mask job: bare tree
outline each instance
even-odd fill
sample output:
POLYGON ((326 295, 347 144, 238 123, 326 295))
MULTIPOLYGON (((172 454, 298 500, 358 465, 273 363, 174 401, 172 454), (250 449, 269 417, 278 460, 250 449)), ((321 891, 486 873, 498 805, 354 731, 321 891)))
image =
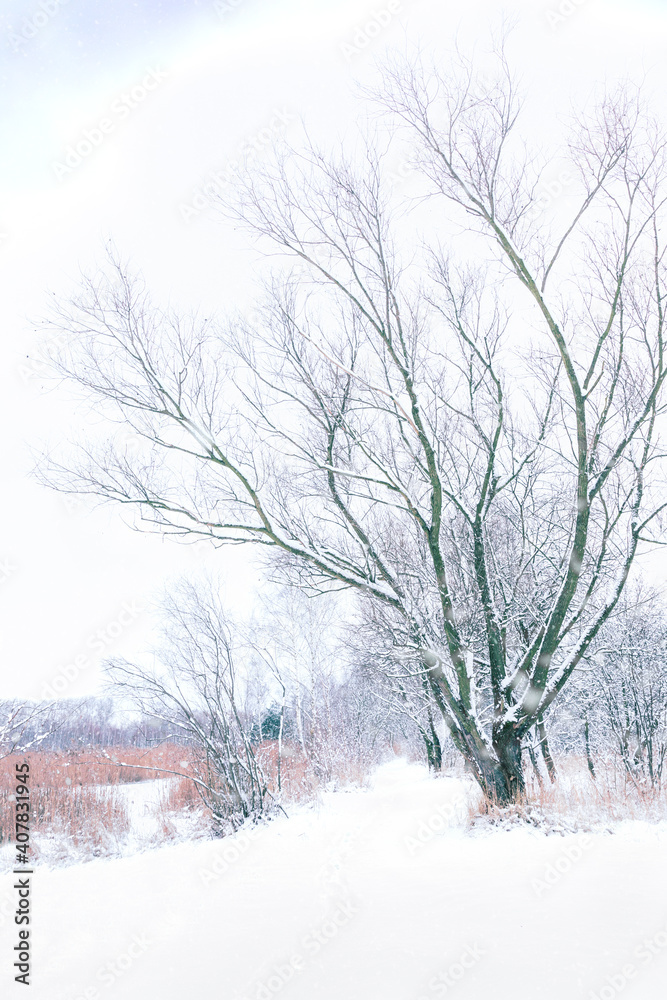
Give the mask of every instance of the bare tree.
POLYGON ((23 702, 19 700, 8 700, 0 702, 0 759, 15 753, 23 753, 29 750, 38 748, 61 727, 64 720, 58 717, 52 702, 23 702))
POLYGON ((167 621, 157 666, 149 667, 118 658, 108 662, 107 670, 115 692, 142 712, 172 728, 164 739, 178 739, 190 752, 181 774, 191 778, 220 831, 235 829, 247 819, 255 819, 274 810, 274 804, 251 744, 248 723, 240 714, 242 678, 237 668, 230 624, 214 588, 183 584, 164 604, 163 611, 167 621))
POLYGON ((220 330, 210 320, 184 319, 154 307, 143 284, 117 258, 59 313, 58 326, 71 335, 55 363, 101 413, 133 430, 147 443, 144 454, 128 453, 114 440, 50 469, 50 484, 139 508, 144 526, 221 545, 252 543, 273 556, 274 571, 313 592, 350 587, 385 625, 427 684, 451 735, 488 797, 503 803, 524 794, 522 750, 615 608, 639 548, 655 540, 664 504, 659 433, 664 415, 664 137, 633 92, 606 96, 554 153, 571 162, 580 203, 572 218, 535 220, 537 170, 526 156, 518 131, 520 102, 502 50, 493 82, 478 83, 472 66, 461 60, 449 73, 414 62, 388 67, 378 100, 407 136, 430 214, 417 215, 427 246, 417 240, 406 208, 388 196, 380 142, 369 141, 362 156, 328 156, 306 143, 301 151, 279 148, 273 164, 248 174, 230 211, 255 235, 294 263, 276 274, 257 322, 231 321, 220 330))
POLYGON ((262 595, 253 621, 245 633, 248 647, 266 663, 270 672, 278 681, 281 705, 288 699, 293 712, 296 734, 303 751, 307 752, 320 776, 324 778, 330 777, 330 759, 336 738, 332 716, 332 700, 349 664, 349 657, 343 647, 339 604, 331 594, 316 600, 307 598, 302 591, 293 587, 280 587, 269 590, 262 595))
POLYGON ((265 669, 252 672, 253 683, 262 677, 272 678, 272 686, 264 688, 258 707, 274 739, 278 739, 278 763, 280 767, 283 736, 291 744, 286 751, 290 756, 297 741, 318 782, 343 781, 366 772, 371 765, 377 763, 392 745, 394 732, 406 729, 398 724, 397 705, 380 690, 379 678, 359 669, 360 660, 357 656, 359 629, 349 625, 350 606, 339 595, 319 594, 313 599, 296 587, 267 587, 262 593, 252 618, 242 630, 243 646, 251 662, 265 669))
POLYGON ((393 622, 388 623, 375 613, 372 603, 361 604, 362 617, 349 628, 348 643, 360 674, 373 682, 377 698, 384 703, 391 714, 402 716, 417 733, 421 741, 429 769, 441 770, 443 760, 442 734, 437 729, 441 716, 429 683, 428 675, 415 660, 413 651, 406 647, 400 632, 394 631, 393 622))
POLYGON ((624 616, 611 623, 602 636, 595 654, 597 662, 593 680, 598 709, 597 717, 610 736, 612 745, 622 762, 627 777, 639 790, 654 789, 661 785, 667 753, 667 621, 664 606, 655 592, 648 591, 634 608, 628 608, 624 616))

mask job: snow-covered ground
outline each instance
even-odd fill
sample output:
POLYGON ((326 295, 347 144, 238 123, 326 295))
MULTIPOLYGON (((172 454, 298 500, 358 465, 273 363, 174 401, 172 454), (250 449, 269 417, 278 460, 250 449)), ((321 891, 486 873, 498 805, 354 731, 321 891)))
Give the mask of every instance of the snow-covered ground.
MULTIPOLYGON (((196 997, 213 1000, 421 1000, 445 996, 469 1000, 520 998, 527 1000, 608 1000, 621 993, 630 1000, 657 1000, 664 995, 667 972, 667 830, 638 823, 620 825, 614 833, 548 835, 535 829, 463 830, 467 786, 453 778, 430 778, 424 768, 397 760, 380 768, 370 789, 326 794, 319 806, 300 809, 257 830, 220 841, 176 844, 118 860, 101 860, 62 869, 38 869, 33 877, 33 1000, 173 1000, 196 997)), ((11 977, 9 956, 16 928, 5 918, 2 927, 2 996, 11 977)), ((23 988, 11 982, 9 996, 23 988)))

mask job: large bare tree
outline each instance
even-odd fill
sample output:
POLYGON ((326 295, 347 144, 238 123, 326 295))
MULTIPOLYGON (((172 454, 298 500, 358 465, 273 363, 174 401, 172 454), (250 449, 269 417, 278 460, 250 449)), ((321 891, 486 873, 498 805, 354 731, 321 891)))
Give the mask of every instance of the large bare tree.
POLYGON ((277 569, 309 589, 353 588, 413 675, 421 674, 458 750, 466 757, 487 796, 503 803, 523 794, 522 749, 612 613, 639 549, 659 537, 660 514, 665 506, 660 438, 665 383, 664 136, 633 91, 605 96, 547 156, 569 164, 578 205, 566 219, 563 204, 541 213, 538 165, 527 156, 519 128, 522 108, 502 51, 482 83, 463 59, 447 73, 417 61, 388 66, 375 99, 408 149, 422 197, 414 204, 385 182, 384 133, 350 156, 324 154, 307 141, 299 151, 281 147, 270 165, 249 173, 226 208, 269 250, 293 261, 277 270, 256 318, 224 323, 180 317, 154 306, 144 285, 116 258, 61 310, 56 324, 70 335, 54 364, 102 413, 144 439, 144 452, 124 449, 122 436, 51 467, 50 484, 137 507, 144 527, 229 545, 254 544, 270 554, 277 569))

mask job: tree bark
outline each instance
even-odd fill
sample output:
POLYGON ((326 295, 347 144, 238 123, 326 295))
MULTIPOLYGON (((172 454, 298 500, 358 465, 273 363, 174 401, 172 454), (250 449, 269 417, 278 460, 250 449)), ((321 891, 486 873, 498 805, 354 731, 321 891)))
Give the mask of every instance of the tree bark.
POLYGON ((429 711, 430 744, 431 746, 431 753, 432 759, 429 759, 429 765, 434 770, 440 771, 442 767, 442 748, 440 740, 429 711))
POLYGON ((528 751, 532 766, 540 787, 542 790, 543 786, 543 780, 538 764, 536 755, 533 747, 529 745, 528 751))
POLYGON ((467 746, 462 752, 472 764, 474 775, 489 804, 503 807, 521 801, 525 794, 525 781, 523 772, 521 740, 511 728, 505 727, 494 735, 493 744, 494 755, 482 752, 476 747, 467 746))
POLYGON ((504 725, 493 737, 493 745, 498 758, 498 767, 501 772, 507 788, 507 795, 505 801, 498 804, 507 804, 521 800, 525 794, 525 783, 522 760, 522 743, 512 725, 504 725))
POLYGON ((546 766, 548 775, 551 783, 555 783, 557 775, 555 763, 550 750, 543 716, 539 715, 537 723, 537 731, 539 736, 542 755, 546 766))
POLYGON ((584 723, 585 746, 586 752, 586 756, 588 768, 593 779, 596 780, 596 776, 595 769, 590 750, 589 727, 588 718, 585 716, 584 723))

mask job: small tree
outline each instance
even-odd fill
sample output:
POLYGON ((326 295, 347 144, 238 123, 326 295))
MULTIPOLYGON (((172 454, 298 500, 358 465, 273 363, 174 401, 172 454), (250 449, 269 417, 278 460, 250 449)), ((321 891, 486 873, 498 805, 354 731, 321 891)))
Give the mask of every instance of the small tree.
POLYGON ((667 618, 657 596, 649 595, 650 605, 646 607, 646 596, 638 609, 629 609, 627 614, 608 629, 597 652, 598 661, 595 678, 599 715, 609 734, 615 751, 620 757, 629 780, 639 789, 655 788, 661 785, 667 753, 667 618))
POLYGON ((211 810, 216 828, 223 832, 229 828, 235 829, 247 819, 256 819, 272 811, 274 804, 252 746, 249 723, 240 714, 240 690, 244 682, 237 669, 230 623, 214 590, 184 583, 179 590, 165 601, 163 609, 166 620, 163 643, 158 655, 159 667, 151 668, 118 658, 108 662, 107 671, 116 693, 140 711, 171 727, 168 738, 177 738, 190 752, 181 773, 192 779, 205 805, 211 810))

